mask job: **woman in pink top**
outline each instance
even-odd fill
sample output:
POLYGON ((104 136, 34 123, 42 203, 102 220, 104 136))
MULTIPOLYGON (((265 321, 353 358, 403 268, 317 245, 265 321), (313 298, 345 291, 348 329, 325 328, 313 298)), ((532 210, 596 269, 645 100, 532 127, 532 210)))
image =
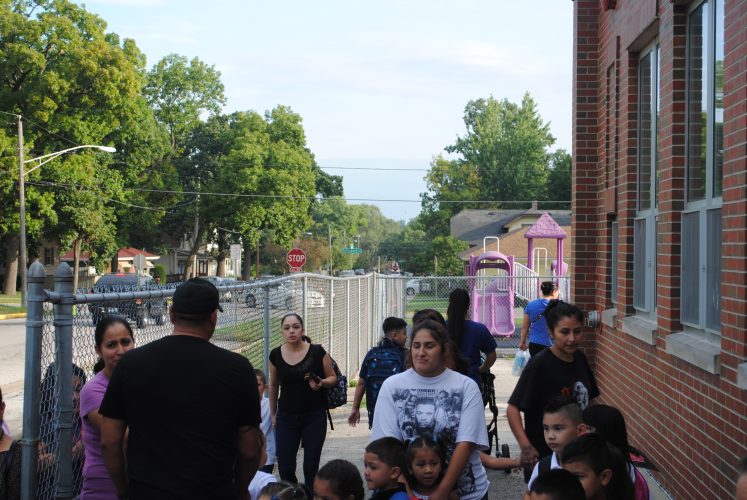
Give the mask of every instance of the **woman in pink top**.
POLYGON ((103 461, 100 437, 100 429, 102 418, 98 411, 113 371, 120 358, 128 351, 134 347, 134 339, 131 327, 123 317, 111 316, 100 319, 95 330, 95 349, 100 358, 93 368, 95 375, 82 389, 80 397, 80 414, 83 430, 83 441, 85 449, 85 464, 83 470, 83 483, 80 499, 85 500, 117 500, 116 490, 103 461))

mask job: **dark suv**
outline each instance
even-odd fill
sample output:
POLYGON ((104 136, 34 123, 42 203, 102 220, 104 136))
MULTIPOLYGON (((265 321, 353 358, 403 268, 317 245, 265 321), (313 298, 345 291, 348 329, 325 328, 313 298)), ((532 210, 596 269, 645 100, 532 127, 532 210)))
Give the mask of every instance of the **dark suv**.
MULTIPOLYGON (((88 305, 94 324, 97 324, 100 319, 109 315, 119 315, 128 318, 134 322, 138 328, 143 328, 147 318, 154 318, 156 325, 162 325, 166 320, 168 309, 166 298, 158 298, 129 300, 92 303, 88 305)), ((118 273, 101 276, 92 289, 92 293, 126 292, 139 291, 158 288, 153 278, 148 275, 118 273)))

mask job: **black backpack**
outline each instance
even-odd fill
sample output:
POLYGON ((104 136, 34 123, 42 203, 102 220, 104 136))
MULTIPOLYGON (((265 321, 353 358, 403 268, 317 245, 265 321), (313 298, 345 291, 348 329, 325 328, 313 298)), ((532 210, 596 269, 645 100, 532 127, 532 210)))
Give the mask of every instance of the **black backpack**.
POLYGON ((334 359, 330 357, 333 370, 337 378, 337 384, 333 387, 326 390, 327 402, 327 415, 331 430, 334 430, 331 414, 329 410, 335 408, 345 405, 347 402, 347 378, 340 370, 334 359))

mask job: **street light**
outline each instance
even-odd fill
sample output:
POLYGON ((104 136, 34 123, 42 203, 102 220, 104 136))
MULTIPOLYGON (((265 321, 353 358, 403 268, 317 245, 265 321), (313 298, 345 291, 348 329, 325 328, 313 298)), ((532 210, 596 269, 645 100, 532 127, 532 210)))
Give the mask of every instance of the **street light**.
POLYGON ((96 145, 85 145, 77 146, 26 160, 24 160, 22 125, 21 125, 20 115, 18 120, 19 136, 19 192, 20 214, 19 228, 20 250, 21 290, 21 306, 25 307, 27 303, 26 290, 27 292, 26 245, 25 206, 25 175, 37 169, 46 163, 64 154, 81 149, 95 149, 109 153, 116 153, 116 148, 108 146, 96 145), (24 172, 24 164, 38 162, 30 169, 24 172))

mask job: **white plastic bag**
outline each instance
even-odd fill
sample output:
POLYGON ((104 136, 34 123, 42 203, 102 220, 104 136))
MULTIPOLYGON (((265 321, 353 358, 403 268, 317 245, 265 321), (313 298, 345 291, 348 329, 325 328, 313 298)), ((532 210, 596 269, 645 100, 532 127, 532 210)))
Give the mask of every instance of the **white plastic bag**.
POLYGON ((520 376, 526 364, 529 360, 530 354, 528 350, 517 349, 512 369, 512 375, 516 376, 520 376))

